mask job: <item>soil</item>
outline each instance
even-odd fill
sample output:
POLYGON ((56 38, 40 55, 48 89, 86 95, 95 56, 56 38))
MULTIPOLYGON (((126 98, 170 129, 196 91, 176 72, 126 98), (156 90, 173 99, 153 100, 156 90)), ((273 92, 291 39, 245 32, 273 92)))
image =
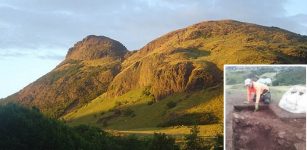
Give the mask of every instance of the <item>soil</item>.
POLYGON ((295 146, 299 144, 300 149, 304 149, 305 143, 305 135, 303 130, 305 126, 305 119, 293 119, 285 121, 280 119, 274 115, 270 109, 254 112, 250 110, 234 111, 233 116, 233 144, 235 149, 244 149, 267 150, 295 150, 299 148, 295 146))
POLYGON ((242 150, 247 149, 251 150, 255 149, 260 150, 305 150, 306 148, 306 119, 305 114, 293 115, 283 112, 282 115, 276 115, 275 113, 284 110, 276 110, 275 104, 266 105, 262 104, 259 111, 253 112, 254 108, 253 104, 247 105, 243 104, 244 98, 238 93, 233 92, 226 96, 226 149, 229 150, 238 149, 242 150))

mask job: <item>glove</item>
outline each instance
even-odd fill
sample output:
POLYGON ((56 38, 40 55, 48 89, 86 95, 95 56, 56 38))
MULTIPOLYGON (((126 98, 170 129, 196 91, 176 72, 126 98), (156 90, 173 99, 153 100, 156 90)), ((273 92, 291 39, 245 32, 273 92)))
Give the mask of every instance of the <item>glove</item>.
POLYGON ((255 103, 255 108, 254 112, 258 111, 259 109, 259 104, 257 103, 255 103))

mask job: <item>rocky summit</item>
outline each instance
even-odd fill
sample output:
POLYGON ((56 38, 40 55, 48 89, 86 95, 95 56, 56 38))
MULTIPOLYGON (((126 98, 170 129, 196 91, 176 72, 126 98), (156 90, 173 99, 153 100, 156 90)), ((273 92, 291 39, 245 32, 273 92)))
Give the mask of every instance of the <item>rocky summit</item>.
POLYGON ((66 59, 83 60, 89 60, 98 59, 106 57, 122 58, 128 51, 127 51, 126 47, 119 42, 117 41, 104 36, 100 36, 90 35, 85 38, 81 41, 77 42, 73 47, 69 49, 66 59))

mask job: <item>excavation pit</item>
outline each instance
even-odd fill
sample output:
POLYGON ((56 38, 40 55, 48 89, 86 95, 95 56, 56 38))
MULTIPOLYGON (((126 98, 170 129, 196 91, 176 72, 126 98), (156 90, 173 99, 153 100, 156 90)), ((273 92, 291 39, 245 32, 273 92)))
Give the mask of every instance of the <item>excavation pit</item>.
POLYGON ((253 150, 306 150, 305 140, 306 142, 306 128, 305 130, 306 119, 300 115, 297 117, 280 118, 280 116, 276 115, 269 105, 260 105, 259 111, 254 112, 254 105, 234 105, 233 109, 232 118, 232 122, 233 136, 232 134, 233 149, 237 150, 242 150, 246 149, 253 150))

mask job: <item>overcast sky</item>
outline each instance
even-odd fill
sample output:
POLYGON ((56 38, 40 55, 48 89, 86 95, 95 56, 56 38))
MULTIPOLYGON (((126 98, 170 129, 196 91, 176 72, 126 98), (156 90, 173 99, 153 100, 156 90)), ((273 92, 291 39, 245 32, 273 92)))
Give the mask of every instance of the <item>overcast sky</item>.
POLYGON ((0 98, 12 94, 51 70, 60 62, 63 60, 69 47, 72 47, 74 43, 91 34, 100 35, 104 35, 122 42, 128 49, 133 50, 140 48, 150 41, 170 31, 188 26, 201 21, 210 20, 230 19, 270 26, 277 26, 298 33, 307 35, 307 0, 128 0, 114 0, 110 1, 102 0, 26 0, 0 0, 0 92, 0 98))

